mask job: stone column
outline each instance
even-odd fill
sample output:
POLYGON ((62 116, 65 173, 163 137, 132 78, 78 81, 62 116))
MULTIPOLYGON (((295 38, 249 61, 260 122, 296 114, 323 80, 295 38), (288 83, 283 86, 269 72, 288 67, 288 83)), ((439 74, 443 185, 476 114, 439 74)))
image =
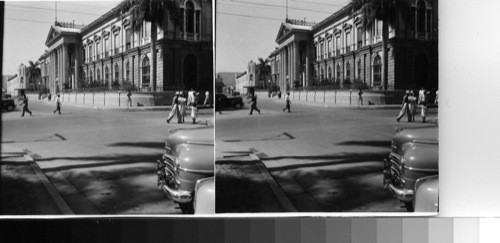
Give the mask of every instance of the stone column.
POLYGON ((63 78, 62 83, 68 82, 68 75, 69 65, 68 50, 68 45, 66 44, 64 44, 62 48, 63 50, 63 54, 62 52, 63 58, 63 63, 62 76, 63 78))
POLYGON ((308 44, 306 45, 305 56, 305 79, 304 86, 306 87, 308 86, 308 82, 310 75, 309 71, 310 67, 310 57, 312 56, 311 53, 311 48, 310 44, 308 44))
MULTIPOLYGON (((300 61, 299 48, 299 42, 295 41, 294 44, 294 75, 295 79, 300 79, 300 73, 299 75, 300 67, 297 66, 300 65, 300 61)), ((301 82, 301 80, 298 81, 301 82)))
POLYGON ((75 52, 74 57, 75 63, 74 67, 75 71, 74 73, 73 88, 78 88, 78 80, 80 76, 80 72, 79 68, 81 64, 80 63, 80 51, 81 49, 78 44, 75 45, 74 54, 75 52))

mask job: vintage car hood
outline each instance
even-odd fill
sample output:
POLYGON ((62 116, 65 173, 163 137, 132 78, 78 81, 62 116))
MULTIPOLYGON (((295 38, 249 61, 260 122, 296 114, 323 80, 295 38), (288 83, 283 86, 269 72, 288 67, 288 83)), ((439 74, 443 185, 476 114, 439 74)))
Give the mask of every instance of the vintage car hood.
POLYGON ((439 159, 438 146, 437 144, 421 143, 407 143, 402 147, 403 152, 403 156, 404 162, 405 167, 420 170, 429 170, 426 172, 434 172, 432 171, 438 172, 438 163, 439 159))
POLYGON ((432 127, 417 128, 405 129, 394 135, 392 142, 393 152, 400 154, 401 152, 401 146, 406 143, 411 142, 418 142, 431 143, 438 144, 438 126, 434 126, 432 127))
POLYGON ((167 138, 167 142, 168 146, 172 147, 172 148, 179 144, 185 143, 190 144, 199 144, 214 145, 214 126, 210 126, 206 127, 193 129, 179 129, 171 131, 171 135, 167 138))
POLYGON ((190 170, 190 171, 203 173, 210 172, 214 171, 214 145, 192 144, 185 144, 180 144, 175 148, 175 152, 177 155, 179 166, 182 169, 190 170))

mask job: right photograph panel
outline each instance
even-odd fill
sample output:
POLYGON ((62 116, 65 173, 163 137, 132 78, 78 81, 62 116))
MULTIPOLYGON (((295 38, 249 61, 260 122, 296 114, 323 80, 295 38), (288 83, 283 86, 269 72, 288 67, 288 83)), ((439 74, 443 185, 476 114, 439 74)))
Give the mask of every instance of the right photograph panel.
POLYGON ((307 212, 356 213, 438 213, 438 104, 438 0, 401 0, 397 1, 371 0, 306 1, 296 0, 216 1, 216 80, 215 85, 216 213, 284 213, 307 212))

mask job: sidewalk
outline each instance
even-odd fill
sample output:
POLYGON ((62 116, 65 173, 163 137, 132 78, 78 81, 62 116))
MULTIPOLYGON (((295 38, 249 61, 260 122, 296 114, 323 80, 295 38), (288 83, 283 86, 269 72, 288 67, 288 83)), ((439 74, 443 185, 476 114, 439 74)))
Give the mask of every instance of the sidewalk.
MULTIPOLYGON (((364 105, 357 105, 357 99, 352 105, 334 104, 336 103, 326 102, 327 103, 319 102, 303 101, 295 100, 291 100, 292 110, 294 105, 312 106, 330 109, 330 108, 337 109, 349 109, 353 110, 357 109, 362 110, 377 109, 381 110, 382 109, 395 109, 393 110, 401 109, 401 104, 376 105, 369 105, 365 103, 364 105)), ((276 97, 270 97, 272 98, 265 97, 261 98, 259 97, 261 101, 269 101, 280 104, 283 104, 283 107, 285 107, 285 101, 283 96, 280 100, 276 97)))
MULTIPOLYGON (((99 105, 85 104, 71 103, 63 102, 61 107, 68 106, 82 108, 87 109, 104 110, 127 111, 169 111, 171 110, 171 106, 139 106, 141 107, 136 106, 132 107, 122 106, 118 107, 112 106, 105 106, 99 105)), ((30 101, 33 102, 43 102, 49 104, 54 104, 54 108, 55 106, 55 101, 53 98, 50 102, 46 99, 38 100, 39 99, 34 99, 30 101)), ((199 106, 197 110, 213 109, 213 107, 207 107, 199 106)), ((187 110, 190 111, 190 109, 187 110)))
POLYGON ((1 168, 0 185, 0 216, 40 215, 59 215, 63 214, 67 215, 73 213, 30 155, 26 154, 26 152, 9 145, 1 144, 1 160, 0 164, 1 168))

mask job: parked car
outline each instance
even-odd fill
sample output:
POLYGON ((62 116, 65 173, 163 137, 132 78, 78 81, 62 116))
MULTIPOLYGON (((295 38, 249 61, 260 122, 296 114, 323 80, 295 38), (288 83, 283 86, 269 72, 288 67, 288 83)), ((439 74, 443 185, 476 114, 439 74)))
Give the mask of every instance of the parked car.
POLYGON ((208 177, 214 177, 214 126, 193 129, 177 130, 171 132, 165 144, 165 152, 161 160, 158 160, 157 169, 158 189, 162 189, 169 198, 178 203, 183 213, 193 213, 193 201, 195 186, 198 180, 208 177))
POLYGON ((439 202, 438 192, 439 192, 438 186, 439 184, 439 176, 431 176, 418 179, 415 186, 415 195, 413 203, 415 212, 438 212, 439 202))
POLYGON ((2 94, 2 110, 13 111, 16 106, 15 103, 14 99, 8 94, 2 94))
POLYGON ((218 101, 220 102, 215 104, 219 104, 223 107, 220 108, 229 108, 240 109, 245 105, 241 96, 226 96, 225 94, 219 93, 220 94, 216 94, 216 100, 220 100, 218 101))
POLYGON ((384 162, 384 168, 383 173, 384 177, 383 182, 384 186, 391 192, 394 197, 402 201, 405 205, 408 211, 414 211, 414 204, 415 186, 418 179, 434 175, 438 175, 438 162, 439 158, 438 149, 438 126, 431 127, 406 129, 400 131, 393 137, 391 146, 392 151, 384 162))
POLYGON ((194 214, 215 214, 215 177, 211 177, 198 180, 195 187, 195 191, 194 196, 195 194, 194 203, 194 214))

